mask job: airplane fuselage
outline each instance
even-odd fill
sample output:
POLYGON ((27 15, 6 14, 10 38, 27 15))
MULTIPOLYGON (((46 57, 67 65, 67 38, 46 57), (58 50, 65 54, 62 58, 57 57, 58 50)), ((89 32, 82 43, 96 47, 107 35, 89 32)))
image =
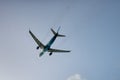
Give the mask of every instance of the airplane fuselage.
POLYGON ((36 49, 37 49, 41 48, 42 50, 43 51, 39 54, 40 58, 45 52, 50 52, 49 55, 50 56, 51 56, 53 52, 71 52, 68 50, 64 50, 51 48, 52 43, 53 44, 57 37, 65 37, 65 35, 62 35, 58 33, 60 28, 60 26, 57 31, 56 33, 51 27, 51 30, 54 35, 46 45, 45 45, 37 39, 37 38, 31 31, 30 29, 29 32, 32 37, 38 45, 36 49))
POLYGON ((49 42, 48 42, 43 50, 40 54, 41 57, 45 52, 49 50, 51 46, 57 37, 58 33, 57 34, 53 36, 49 42))

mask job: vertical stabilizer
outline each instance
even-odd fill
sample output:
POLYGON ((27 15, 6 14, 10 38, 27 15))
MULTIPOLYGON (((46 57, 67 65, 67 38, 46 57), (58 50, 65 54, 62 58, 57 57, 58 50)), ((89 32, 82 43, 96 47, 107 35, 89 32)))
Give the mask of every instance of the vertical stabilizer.
POLYGON ((57 33, 58 33, 61 27, 62 26, 60 26, 57 31, 57 33))

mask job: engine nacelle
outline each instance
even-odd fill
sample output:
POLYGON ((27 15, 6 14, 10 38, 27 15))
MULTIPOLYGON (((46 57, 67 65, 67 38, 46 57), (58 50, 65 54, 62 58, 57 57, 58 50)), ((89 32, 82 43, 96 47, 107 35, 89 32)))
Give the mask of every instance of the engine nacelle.
POLYGON ((52 54, 52 52, 50 52, 49 55, 50 57, 52 54))
POLYGON ((39 47, 39 46, 37 46, 36 48, 38 51, 39 47))

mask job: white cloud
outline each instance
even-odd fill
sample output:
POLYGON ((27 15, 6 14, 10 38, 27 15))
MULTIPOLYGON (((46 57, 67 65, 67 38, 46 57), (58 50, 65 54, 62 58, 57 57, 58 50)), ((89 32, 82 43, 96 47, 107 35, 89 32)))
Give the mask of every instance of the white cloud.
POLYGON ((71 76, 66 80, 86 80, 80 76, 82 75, 76 74, 71 76))

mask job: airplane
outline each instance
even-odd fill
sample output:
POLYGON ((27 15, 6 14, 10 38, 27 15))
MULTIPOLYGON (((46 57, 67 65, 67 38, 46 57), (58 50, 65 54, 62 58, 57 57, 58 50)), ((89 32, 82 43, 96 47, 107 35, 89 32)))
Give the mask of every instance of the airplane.
POLYGON ((49 42, 45 45, 37 39, 37 38, 31 31, 30 29, 29 32, 32 37, 38 45, 36 49, 37 49, 41 48, 42 50, 42 51, 39 55, 40 58, 45 52, 50 52, 49 55, 50 56, 51 56, 53 52, 70 52, 70 50, 65 50, 55 49, 51 48, 51 46, 58 36, 59 37, 65 37, 65 35, 62 35, 58 33, 60 29, 60 27, 59 27, 56 33, 51 27, 51 30, 54 35, 49 42))

